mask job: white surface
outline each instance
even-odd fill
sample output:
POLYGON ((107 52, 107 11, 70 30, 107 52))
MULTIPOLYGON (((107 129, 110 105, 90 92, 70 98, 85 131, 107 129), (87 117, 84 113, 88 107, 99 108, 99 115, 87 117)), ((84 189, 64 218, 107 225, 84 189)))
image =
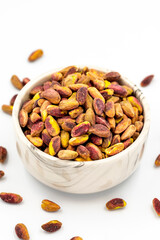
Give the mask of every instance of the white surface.
POLYGON ((29 230, 31 238, 40 240, 45 239, 68 240, 77 235, 81 236, 84 240, 151 239, 158 239, 160 220, 152 209, 152 199, 156 197, 160 198, 160 169, 154 167, 154 160, 160 152, 159 145, 160 134, 159 129, 159 123, 160 113, 158 104, 160 103, 159 97, 160 81, 159 59, 160 53, 159 9, 158 5, 159 1, 118 1, 55 1, 29 0, 25 1, 19 0, 0 1, 0 81, 1 85, 0 104, 9 103, 10 98, 18 91, 11 86, 10 79, 11 75, 16 74, 21 78, 26 77, 32 78, 55 67, 64 66, 75 64, 97 65, 118 71, 139 85, 140 81, 149 74, 155 74, 155 78, 151 85, 143 90, 148 99, 151 109, 151 127, 147 146, 140 167, 128 180, 113 189, 96 194, 86 195, 74 195, 55 191, 41 184, 27 173, 19 158, 16 150, 15 141, 11 117, 0 112, 0 145, 7 147, 9 154, 8 159, 4 165, 0 165, 1 169, 5 171, 6 175, 0 182, 0 191, 13 192, 21 194, 25 200, 21 204, 14 206, 0 201, 0 235, 3 240, 17 239, 14 233, 14 228, 17 223, 22 222, 26 224, 29 230), (115 197, 122 197, 128 202, 125 209, 118 211, 110 212, 105 209, 105 203, 115 197), (40 205, 43 198, 51 199, 61 205, 61 211, 54 213, 49 213, 42 211, 40 205), (60 230, 52 234, 45 233, 41 228, 41 224, 54 219, 60 220, 63 224, 60 230), (42 48, 44 52, 44 57, 34 63, 28 63, 27 58, 30 53, 37 48, 42 48))

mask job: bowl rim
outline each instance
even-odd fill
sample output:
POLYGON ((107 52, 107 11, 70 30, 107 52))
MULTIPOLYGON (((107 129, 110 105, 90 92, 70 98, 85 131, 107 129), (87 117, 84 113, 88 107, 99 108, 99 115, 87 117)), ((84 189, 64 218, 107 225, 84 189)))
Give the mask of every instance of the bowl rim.
MULTIPOLYGON (((19 92, 14 104, 12 116, 15 131, 19 134, 20 140, 31 150, 32 148, 32 153, 35 155, 42 161, 45 159, 45 164, 53 164, 53 163, 64 166, 65 165, 71 166, 76 167, 81 166, 85 164, 102 164, 107 161, 107 162, 114 161, 121 159, 125 155, 129 153, 132 148, 134 148, 139 145, 139 144, 148 133, 150 126, 150 109, 147 101, 146 98, 142 92, 137 86, 137 85, 131 82, 128 78, 121 75, 121 79, 125 81, 130 86, 131 86, 135 94, 135 92, 139 95, 138 97, 141 104, 143 108, 144 116, 145 114, 143 128, 138 137, 130 146, 121 152, 117 154, 104 159, 89 161, 83 161, 63 160, 56 157, 50 155, 44 152, 33 145, 25 136, 23 132, 19 123, 18 115, 20 108, 22 104, 22 99, 28 90, 34 88, 31 86, 39 84, 35 84, 40 81, 45 82, 47 77, 48 79, 53 73, 61 70, 65 68, 65 67, 61 66, 63 67, 54 68, 51 70, 39 75, 40 76, 36 77, 24 86, 19 92), (47 163, 46 161, 47 158, 47 163)), ((108 72, 115 71, 103 68, 97 66, 97 67, 91 65, 87 65, 87 67, 91 69, 93 68, 100 71, 108 72)), ((83 65, 78 65, 79 68, 83 68, 85 66, 83 65)))

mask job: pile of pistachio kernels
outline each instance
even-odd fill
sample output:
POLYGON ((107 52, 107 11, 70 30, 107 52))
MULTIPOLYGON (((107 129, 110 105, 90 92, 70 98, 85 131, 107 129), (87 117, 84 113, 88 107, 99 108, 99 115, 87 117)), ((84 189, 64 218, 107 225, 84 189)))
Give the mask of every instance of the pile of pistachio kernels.
POLYGON ((19 113, 19 121, 26 138, 34 145, 46 153, 64 160, 87 161, 98 160, 112 156, 122 151, 132 144, 138 137, 143 127, 143 109, 138 99, 134 96, 133 91, 129 86, 121 85, 121 75, 117 72, 108 72, 108 73, 85 67, 81 69, 75 66, 71 66, 52 74, 51 78, 42 84, 35 87, 30 91, 30 99, 23 103, 22 107, 19 113))

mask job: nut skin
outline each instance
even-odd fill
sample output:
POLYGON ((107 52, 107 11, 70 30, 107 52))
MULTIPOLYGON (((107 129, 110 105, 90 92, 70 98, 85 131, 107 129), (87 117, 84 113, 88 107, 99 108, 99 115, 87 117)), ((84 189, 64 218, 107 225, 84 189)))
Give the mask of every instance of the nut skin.
MULTIPOLYGON (((33 123, 29 117, 27 124, 27 128, 30 130, 31 130, 31 129, 33 125, 33 123)), ((30 132, 31 132, 32 131, 30 131, 30 132)))
POLYGON ((104 148, 104 149, 109 147, 111 145, 112 139, 112 134, 111 131, 109 137, 105 138, 104 139, 102 144, 102 148, 104 148))
POLYGON ((135 125, 137 133, 138 132, 140 132, 142 130, 143 126, 143 122, 139 121, 136 121, 134 125, 135 125))
POLYGON ((84 122, 85 120, 85 113, 81 113, 76 119, 76 123, 78 124, 84 122))
POLYGON ((47 107, 52 104, 47 100, 45 100, 42 104, 40 108, 40 112, 42 116, 42 114, 45 109, 47 113, 47 107))
POLYGON ((73 119, 69 116, 65 116, 61 118, 58 118, 57 121, 60 126, 61 125, 67 121, 68 120, 72 120, 70 121, 75 122, 75 119, 73 119))
POLYGON ((134 141, 137 139, 140 133, 139 132, 135 132, 132 137, 134 141))
POLYGON ((136 127, 135 126, 131 124, 123 133, 121 136, 121 140, 123 141, 129 138, 131 138, 136 131, 136 127))
POLYGON ((5 175, 4 171, 0 170, 0 179, 5 175))
POLYGON ((89 138, 89 136, 87 135, 82 135, 80 136, 71 138, 69 141, 69 144, 72 146, 77 146, 82 144, 86 142, 89 138))
POLYGON ((47 199, 43 199, 45 200, 42 200, 41 208, 46 211, 49 212, 54 212, 59 210, 60 208, 60 206, 54 202, 51 201, 47 199))
POLYGON ((73 94, 67 99, 69 100, 73 99, 71 100, 76 100, 76 97, 77 93, 75 92, 71 93, 73 94))
POLYGON ((83 87, 88 88, 88 86, 89 85, 80 83, 77 83, 69 85, 69 88, 73 90, 73 91, 77 91, 81 88, 83 87))
POLYGON ((142 80, 140 85, 142 86, 140 87, 145 87, 149 85, 153 79, 154 77, 154 75, 150 75, 146 77, 142 80))
POLYGON ((23 223, 18 223, 15 227, 15 231, 18 238, 24 240, 29 240, 30 238, 27 228, 23 223))
POLYGON ((60 128, 56 120, 50 115, 46 118, 45 123, 45 127, 50 135, 53 137, 59 134, 60 132, 60 128))
POLYGON ((130 124, 131 124, 131 120, 128 118, 123 119, 121 122, 120 120, 120 124, 119 122, 116 127, 114 132, 115 134, 119 134, 125 131, 130 124))
POLYGON ((78 100, 79 105, 83 105, 85 102, 87 97, 88 91, 87 87, 82 87, 78 89, 76 96, 77 102, 78 100))
POLYGON ((119 117, 121 118, 116 118, 115 120, 116 124, 120 123, 123 119, 123 117, 119 117))
POLYGON ((109 137, 110 133, 110 130, 105 126, 101 124, 96 124, 92 126, 91 126, 89 130, 89 133, 95 134, 97 136, 106 138, 109 137))
POLYGON ((28 56, 28 61, 31 62, 35 61, 41 57, 43 56, 43 50, 39 49, 36 50, 30 54, 29 58, 28 56))
POLYGON ((23 78, 22 82, 23 84, 24 87, 29 81, 30 83, 30 79, 28 78, 23 78))
POLYGON ((24 135, 27 136, 25 135, 30 135, 31 134, 31 130, 27 129, 26 131, 25 129, 24 135))
POLYGON ((122 87, 126 89, 127 93, 126 97, 127 96, 128 96, 132 94, 133 92, 132 88, 129 87, 125 85, 122 85, 122 87))
POLYGON ((105 79, 111 82, 115 81, 119 81, 121 76, 120 75, 118 72, 108 72, 110 73, 106 73, 104 77, 104 79, 105 79))
POLYGON ((113 101, 115 103, 119 103, 120 102, 120 98, 116 96, 112 96, 108 101, 113 101))
POLYGON ((32 99, 33 100, 30 100, 24 103, 22 107, 22 109, 23 109, 28 113, 30 113, 32 110, 34 106, 34 102, 36 102, 32 99))
POLYGON ((32 95, 35 95, 36 93, 41 92, 44 90, 42 85, 40 85, 35 87, 30 91, 31 96, 32 95))
POLYGON ((70 160, 75 159, 78 155, 79 154, 75 151, 71 150, 60 150, 58 153, 58 157, 63 160, 70 160))
POLYGON ((89 87, 88 90, 90 95, 94 98, 100 98, 105 104, 105 100, 101 93, 94 87, 89 87))
POLYGON ((75 147, 70 145, 68 145, 68 148, 67 146, 66 150, 70 150, 75 151, 75 147))
POLYGON ((51 140, 51 137, 48 132, 47 129, 44 129, 42 132, 42 137, 43 143, 45 143, 48 147, 51 140))
POLYGON ((52 156, 56 155, 59 151, 61 146, 61 143, 60 136, 56 136, 52 138, 49 144, 49 154, 52 156))
POLYGON ((84 105, 86 110, 89 108, 91 108, 92 110, 93 106, 93 101, 92 97, 88 94, 87 95, 86 100, 84 105))
POLYGON ((86 73, 88 74, 87 75, 93 84, 99 91, 104 89, 105 88, 105 84, 103 79, 99 74, 98 76, 96 72, 92 72, 90 71, 86 73))
POLYGON ((66 119, 66 121, 61 124, 61 128, 66 131, 70 132, 76 125, 74 120, 72 119, 66 119))
POLYGON ((24 128, 27 124, 28 122, 28 114, 26 110, 22 109, 21 109, 19 113, 19 120, 20 126, 24 128))
POLYGON ((75 66, 69 66, 65 68, 60 71, 60 74, 61 72, 64 76, 65 77, 66 77, 71 74, 76 73, 78 70, 79 69, 75 66))
POLYGON ((132 96, 128 97, 127 99, 131 104, 133 107, 137 107, 140 114, 142 114, 143 109, 139 101, 136 97, 132 96))
POLYGON ((83 240, 81 237, 77 236, 70 239, 71 240, 83 240))
POLYGON ((46 90, 41 93, 41 97, 44 98, 54 104, 58 104, 60 102, 61 98, 58 92, 53 89, 54 88, 50 88, 46 90))
POLYGON ((62 130, 61 133, 61 137, 60 135, 61 139, 61 144, 63 148, 67 148, 69 144, 69 140, 70 136, 69 132, 62 130))
POLYGON ((125 149, 130 146, 133 142, 133 138, 131 138, 127 139, 127 140, 123 142, 124 146, 124 150, 125 149))
POLYGON ((78 81, 76 82, 79 83, 85 84, 89 85, 90 81, 90 78, 86 75, 82 73, 82 74, 78 81))
POLYGON ((23 198, 19 195, 14 193, 10 193, 2 192, 0 193, 0 197, 4 202, 9 203, 17 204, 21 202, 22 202, 23 198))
POLYGON ((123 101, 121 102, 121 106, 123 110, 123 111, 129 118, 133 118, 134 116, 134 110, 132 106, 129 101, 123 101))
POLYGON ((115 114, 116 118, 124 117, 123 116, 123 111, 121 107, 120 103, 116 103, 114 104, 115 108, 115 114))
POLYGON ((105 153, 109 156, 112 156, 121 152, 124 148, 124 144, 122 143, 118 143, 114 145, 113 145, 110 147, 105 149, 105 153))
POLYGON ((65 111, 60 110, 59 106, 53 105, 48 105, 47 108, 47 113, 52 116, 55 117, 61 117, 65 116, 65 111))
POLYGON ((46 81, 43 85, 43 87, 44 91, 48 89, 52 86, 52 82, 50 81, 46 81))
POLYGON ((114 93, 114 90, 112 89, 107 89, 103 90, 100 92, 102 96, 103 96, 106 101, 111 98, 114 93))
POLYGON ((46 223, 41 226, 42 229, 48 232, 54 232, 60 229, 62 225, 63 224, 59 221, 57 220, 54 220, 50 221, 46 223))
POLYGON ((39 136, 39 134, 43 131, 44 127, 44 124, 41 120, 40 122, 34 123, 31 128, 31 136, 34 137, 39 136))
POLYGON ((137 120, 138 122, 138 109, 135 107, 133 107, 134 113, 134 117, 132 119, 132 124, 134 124, 137 120))
POLYGON ((120 208, 124 208, 127 204, 123 199, 119 198, 115 198, 111 200, 106 203, 106 208, 109 210, 115 210, 120 208))
POLYGON ((155 198, 154 198, 152 202, 153 206, 154 209, 158 216, 160 216, 160 203, 159 199, 155 198))
POLYGON ((113 118, 115 115, 115 109, 114 102, 112 101, 108 101, 105 105, 105 113, 107 117, 113 118))
POLYGON ((92 134, 90 138, 91 142, 94 144, 99 146, 100 144, 101 146, 103 141, 102 138, 92 134))
POLYGON ((13 106, 17 96, 19 95, 17 94, 16 94, 11 98, 10 103, 10 105, 13 106))
POLYGON ((91 81, 96 88, 100 91, 104 89, 105 88, 105 84, 104 80, 96 79, 95 79, 91 81))
POLYGON ((105 105, 103 101, 101 101, 103 100, 99 98, 95 98, 93 101, 93 107, 95 111, 96 114, 101 116, 105 108, 105 105))
POLYGON ((61 96, 62 97, 70 97, 72 94, 72 92, 70 88, 69 87, 61 86, 56 84, 53 86, 53 90, 54 88, 61 96))
POLYGON ((155 166, 158 167, 160 166, 160 154, 159 154, 156 159, 155 162, 155 166))
POLYGON ((102 152, 100 150, 95 144, 91 143, 87 143, 86 147, 90 153, 90 158, 93 160, 97 160, 102 159, 102 152))
POLYGON ((59 85, 59 83, 58 82, 54 83, 56 82, 46 81, 43 85, 43 87, 44 91, 52 87, 54 88, 55 83, 57 85, 59 85))
POLYGON ((51 80, 57 81, 61 81, 63 76, 62 73, 58 72, 54 73, 53 73, 51 77, 53 79, 51 80))
POLYGON ((20 90, 23 88, 23 84, 20 80, 16 75, 13 75, 11 78, 11 82, 14 87, 20 90))
POLYGON ((37 147, 41 147, 43 144, 43 140, 39 137, 33 137, 30 135, 26 135, 27 139, 35 146, 37 147))
POLYGON ((96 115, 95 118, 95 120, 97 124, 101 124, 105 126, 109 129, 110 129, 110 125, 106 119, 102 117, 96 115))
POLYGON ((92 108, 88 108, 85 114, 85 121, 87 121, 92 125, 96 124, 95 123, 95 114, 92 108))
POLYGON ((41 120, 41 116, 35 112, 32 112, 30 115, 30 120, 34 123, 35 123, 41 120))
POLYGON ((112 84, 108 86, 108 88, 114 90, 114 94, 118 96, 123 97, 127 96, 127 90, 120 85, 118 84, 112 84))
POLYGON ((144 118, 143 114, 142 116, 141 114, 138 118, 138 122, 139 121, 143 122, 144 118))
POLYGON ((86 147, 82 145, 80 145, 76 148, 78 149, 76 150, 80 157, 84 159, 85 160, 86 160, 90 157, 90 153, 86 147))
POLYGON ((77 137, 83 135, 87 133, 90 127, 90 123, 88 121, 84 121, 86 122, 83 122, 77 125, 72 129, 71 134, 72 137, 77 137))
POLYGON ((105 72, 95 69, 88 69, 88 72, 94 73, 94 75, 95 75, 99 78, 104 78, 104 76, 105 72))
POLYGON ((44 152, 49 155, 50 155, 49 152, 49 147, 48 147, 46 148, 45 148, 44 152))
POLYGON ((81 114, 83 113, 83 108, 81 107, 79 107, 77 108, 70 111, 69 112, 70 117, 71 115, 71 118, 76 118, 81 114))
POLYGON ((59 105, 59 108, 62 110, 72 110, 78 107, 79 105, 78 101, 74 100, 70 99, 72 100, 62 100, 59 105))
POLYGON ((107 121, 109 122, 110 126, 111 129, 115 129, 116 125, 115 118, 109 118, 108 116, 107 121))
POLYGON ((7 157, 7 149, 2 146, 0 146, 0 162, 3 163, 4 163, 7 157))
POLYGON ((4 105, 6 104, 2 105, 2 108, 3 112, 8 113, 6 114, 12 115, 13 107, 14 106, 6 105, 4 105))
MULTIPOLYGON (((46 100, 42 98, 37 98, 37 100, 36 100, 34 105, 37 106, 41 107, 45 101, 46 100)), ((39 92, 39 97, 40 97, 40 93, 39 92)), ((38 96, 37 95, 37 97, 38 97, 38 96)))
POLYGON ((121 142, 120 139, 120 135, 114 135, 113 139, 112 140, 111 146, 121 142))
POLYGON ((68 86, 69 87, 77 82, 77 81, 81 76, 81 74, 79 73, 75 73, 71 74, 66 77, 62 80, 62 86, 68 86))

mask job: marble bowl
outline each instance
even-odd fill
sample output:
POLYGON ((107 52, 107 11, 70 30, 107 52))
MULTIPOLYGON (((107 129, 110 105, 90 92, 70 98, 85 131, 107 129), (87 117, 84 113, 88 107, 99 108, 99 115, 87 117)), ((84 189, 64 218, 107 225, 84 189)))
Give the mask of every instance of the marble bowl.
MULTIPOLYGON (((135 95, 140 101, 143 107, 144 113, 144 126, 142 131, 136 141, 130 146, 127 149, 116 155, 106 159, 84 162, 79 162, 67 160, 61 160, 55 157, 49 155, 40 150, 30 143, 24 135, 18 121, 18 114, 23 102, 28 98, 30 90, 37 85, 41 84, 50 78, 52 73, 61 69, 55 69, 38 77, 27 84, 19 93, 14 105, 13 112, 13 119, 16 137, 16 144, 18 152, 26 168, 30 173, 33 176, 41 182, 51 187, 51 188, 60 190, 65 192, 82 194, 98 192, 108 189, 120 183, 126 179, 135 171, 139 164, 142 157, 150 125, 150 111, 145 97, 135 84, 131 83, 128 79, 122 76, 121 82, 131 87, 134 91, 135 95)), ((96 68, 96 69, 108 72, 108 70, 96 68)))

